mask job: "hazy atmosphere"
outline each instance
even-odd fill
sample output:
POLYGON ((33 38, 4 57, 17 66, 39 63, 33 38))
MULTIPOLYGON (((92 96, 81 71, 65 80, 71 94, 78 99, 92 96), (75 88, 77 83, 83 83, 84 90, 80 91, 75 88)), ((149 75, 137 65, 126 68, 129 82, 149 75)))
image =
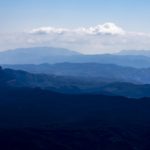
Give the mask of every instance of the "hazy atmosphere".
POLYGON ((0 0, 0 106, 0 150, 150 150, 150 20, 150 0, 0 0))
POLYGON ((150 16, 150 8, 149 10, 150 0, 137 0, 139 1, 131 0, 122 1, 118 0, 21 0, 12 0, 14 1, 7 0, 4 1, 0 1, 0 17, 1 21, 0 28, 0 50, 3 51, 4 50, 22 47, 50 46, 53 47, 61 47, 71 49, 83 53, 87 54, 104 53, 109 53, 116 52, 122 50, 134 50, 132 49, 141 50, 150 50, 150 30, 149 28, 150 24, 149 20, 150 16))

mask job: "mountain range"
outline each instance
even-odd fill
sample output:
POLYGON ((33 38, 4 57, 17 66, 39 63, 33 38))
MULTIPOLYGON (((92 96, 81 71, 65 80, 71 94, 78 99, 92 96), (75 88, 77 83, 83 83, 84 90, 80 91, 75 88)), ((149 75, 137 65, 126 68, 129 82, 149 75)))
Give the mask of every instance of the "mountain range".
POLYGON ((94 63, 111 64, 115 64, 123 66, 127 66, 139 68, 145 68, 150 67, 150 58, 146 56, 140 55, 128 55, 108 54, 104 54, 90 55, 80 54, 80 53, 65 49, 60 48, 44 47, 35 47, 33 48, 23 48, 12 50, 11 50, 0 52, 0 64, 35 64, 50 63, 50 64, 67 62, 74 63, 94 63))
POLYGON ((117 65, 111 64, 90 63, 58 63, 56 64, 50 64, 30 65, 1 65, 5 68, 8 68, 16 70, 23 70, 31 73, 38 74, 44 74, 60 76, 66 76, 82 78, 89 80, 93 80, 94 79, 98 81, 111 82, 128 82, 138 84, 150 84, 150 78, 149 76, 150 72, 150 68, 141 68, 125 67, 117 65))
POLYGON ((62 48, 43 47, 42 47, 35 47, 31 48, 21 48, 10 50, 0 52, 0 63, 3 64, 36 64, 45 62, 49 62, 53 63, 58 61, 64 61, 65 58, 73 56, 80 55, 80 53, 62 48))
POLYGON ((149 150, 150 124, 150 80, 149 76, 150 72, 150 58, 146 55, 109 54, 97 55, 86 55, 65 49, 55 48, 32 48, 12 50, 4 52, 0 52, 0 62, 2 67, 0 67, 0 143, 0 149, 5 150, 66 150, 113 150, 149 150))
POLYGON ((77 76, 79 77, 65 76, 52 75, 42 74, 33 74, 23 71, 7 69, 1 69, 0 72, 0 87, 12 87, 17 88, 15 87, 22 88, 35 88, 46 89, 50 91, 55 91, 60 93, 73 94, 86 94, 107 95, 114 96, 114 95, 137 98, 146 97, 150 97, 150 85, 148 84, 135 84, 128 82, 123 82, 122 80, 118 81, 112 79, 110 80, 106 78, 92 78, 77 76))
POLYGON ((150 51, 148 50, 123 50, 115 54, 124 55, 136 55, 134 56, 140 55, 150 57, 150 51))
MULTIPOLYGON (((16 87, 22 87, 47 89, 52 91, 61 92, 59 93, 78 94, 84 93, 91 94, 115 95, 138 98, 145 97, 150 97, 150 77, 149 79, 150 70, 148 61, 150 61, 149 57, 142 55, 121 55, 117 54, 90 55, 86 55, 65 49, 60 48, 38 47, 33 48, 28 48, 12 50, 5 51, 0 53, 1 61, 6 61, 7 63, 1 66, 6 69, 1 69, 0 73, 1 77, 1 86, 16 87), (47 62, 41 65, 40 62, 47 62), (61 63, 55 63, 53 62, 60 62, 61 63)), ((143 54, 146 52, 143 50, 143 54)))
POLYGON ((0 149, 5 150, 27 150, 25 149, 33 150, 46 150, 50 149, 57 150, 73 150, 82 149, 91 150, 91 148, 104 150, 148 150, 150 145, 149 143, 150 129, 150 116, 149 118, 150 110, 150 98, 136 99, 131 99, 123 97, 113 96, 91 95, 84 94, 78 95, 67 95, 40 89, 18 88, 0 87, 0 115, 0 138, 0 149))

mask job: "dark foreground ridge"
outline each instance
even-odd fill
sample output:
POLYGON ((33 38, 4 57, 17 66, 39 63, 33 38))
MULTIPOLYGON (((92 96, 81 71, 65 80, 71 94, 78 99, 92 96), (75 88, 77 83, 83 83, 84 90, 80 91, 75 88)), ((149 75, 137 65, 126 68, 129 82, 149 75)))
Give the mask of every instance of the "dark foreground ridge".
MULTIPOLYGON (((134 84, 129 82, 125 82, 121 80, 119 82, 118 80, 106 79, 103 77, 88 77, 62 76, 58 76, 54 74, 50 75, 44 74, 39 74, 29 73, 25 71, 8 69, 4 69, 0 68, 0 87, 14 87, 25 88, 23 87, 34 88, 39 87, 39 88, 57 92, 59 93, 76 94, 81 94, 85 93, 89 94, 89 93, 93 95, 94 94, 100 95, 102 94, 114 96, 114 95, 119 96, 123 96, 133 98, 137 98, 150 97, 150 84, 134 84)), ((146 75, 149 81, 149 73, 146 74, 148 75, 146 75)), ((132 79, 135 76, 131 75, 129 76, 133 76, 132 79)), ((139 81, 139 76, 137 76, 137 77, 139 81)), ((104 75, 106 74, 108 73, 104 73, 104 75)), ((108 68, 105 69, 108 70, 108 68)))
POLYGON ((9 88, 5 87, 0 89, 0 150, 48 150, 50 149, 55 150, 128 150, 149 150, 150 144, 149 145, 150 135, 150 98, 136 99, 130 99, 122 97, 95 95, 66 95, 39 89, 19 88, 9 88))

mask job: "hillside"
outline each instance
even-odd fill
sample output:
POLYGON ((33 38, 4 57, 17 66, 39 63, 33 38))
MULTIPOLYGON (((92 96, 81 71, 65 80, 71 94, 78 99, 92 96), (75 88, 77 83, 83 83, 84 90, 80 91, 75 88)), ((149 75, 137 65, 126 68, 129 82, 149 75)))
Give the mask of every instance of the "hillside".
POLYGON ((149 146, 150 126, 150 120, 149 116, 150 110, 150 99, 130 99, 123 97, 115 97, 96 95, 66 95, 48 91, 44 91, 39 89, 17 88, 0 88, 0 113, 4 115, 0 115, 0 139, 0 149, 15 150, 21 150, 29 149, 40 150, 40 149, 44 150, 51 149, 55 150, 59 149, 61 150, 65 149, 70 150, 83 149, 90 150, 94 148, 96 150, 136 150, 146 150, 149 146))
POLYGON ((30 65, 3 65, 4 68, 9 68, 17 70, 23 70, 31 73, 40 74, 46 74, 60 76, 68 76, 73 77, 84 78, 88 80, 95 80, 103 82, 128 82, 136 84, 150 84, 150 80, 149 76, 150 72, 150 68, 139 68, 125 67, 117 65, 109 64, 89 63, 60 63, 56 64, 50 64, 30 65))
POLYGON ((149 84, 145 85, 145 84, 141 85, 124 82, 116 82, 116 80, 109 80, 106 78, 89 78, 81 77, 61 76, 52 75, 40 74, 33 74, 23 71, 17 71, 9 69, 0 69, 0 87, 16 87, 21 88, 25 87, 30 88, 38 88, 45 89, 62 93, 71 94, 81 94, 86 93, 84 94, 98 95, 102 94, 103 95, 116 95, 130 97, 137 98, 146 97, 150 97, 150 86, 149 84))

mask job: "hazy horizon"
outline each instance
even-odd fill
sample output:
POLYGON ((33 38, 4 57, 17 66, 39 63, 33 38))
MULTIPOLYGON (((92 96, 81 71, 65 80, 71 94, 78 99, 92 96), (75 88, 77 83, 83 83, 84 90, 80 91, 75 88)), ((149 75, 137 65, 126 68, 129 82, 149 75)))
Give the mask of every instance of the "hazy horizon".
POLYGON ((150 0, 56 0, 1 0, 0 5, 0 97, 0 150, 149 150, 150 144, 150 57, 150 0))
POLYGON ((128 0, 124 1, 112 0, 107 1, 101 0, 92 0, 94 1, 86 0, 81 1, 77 0, 61 0, 63 1, 53 0, 21 0, 23 1, 16 0, 12 1, 6 0, 0 2, 0 17, 2 21, 0 27, 0 51, 10 49, 26 47, 48 47, 58 47, 65 48, 77 51, 81 53, 87 54, 108 53, 114 53, 123 50, 150 50, 150 32, 149 28, 150 24, 147 20, 149 19, 150 15, 150 11, 149 6, 150 2, 146 0, 138 1, 132 1, 128 0))

